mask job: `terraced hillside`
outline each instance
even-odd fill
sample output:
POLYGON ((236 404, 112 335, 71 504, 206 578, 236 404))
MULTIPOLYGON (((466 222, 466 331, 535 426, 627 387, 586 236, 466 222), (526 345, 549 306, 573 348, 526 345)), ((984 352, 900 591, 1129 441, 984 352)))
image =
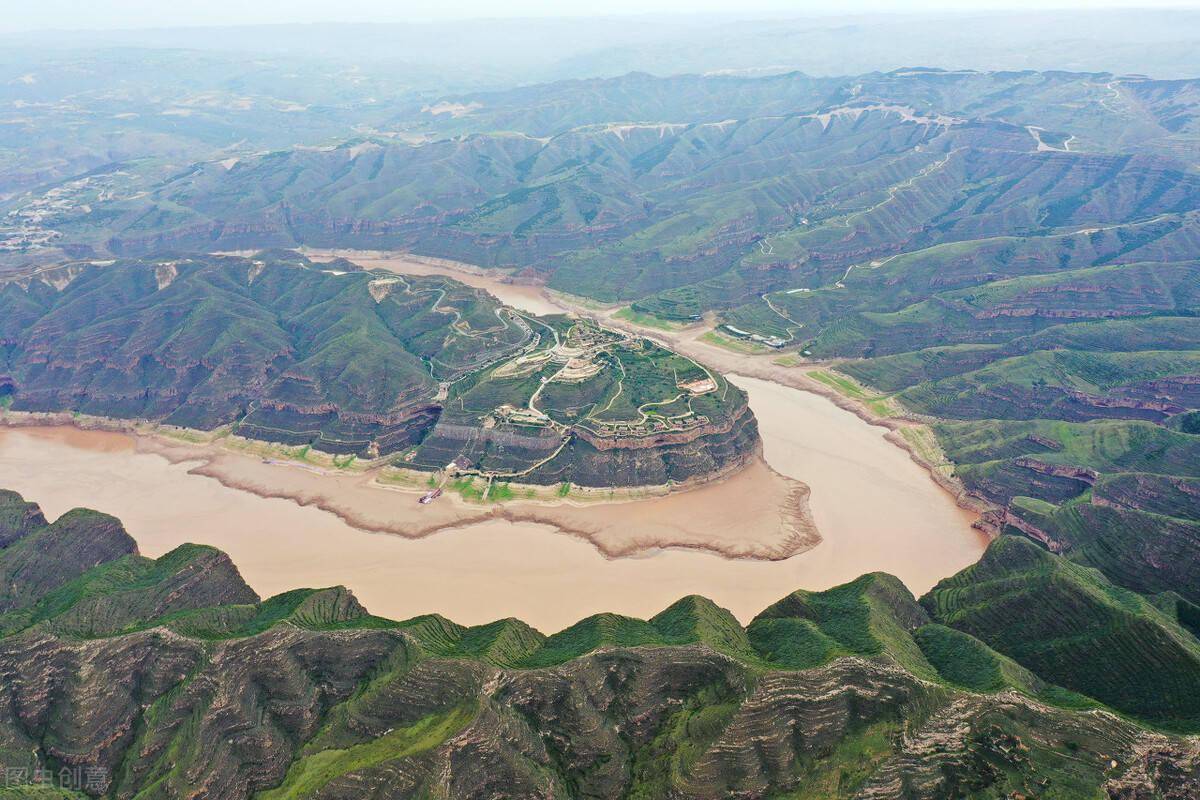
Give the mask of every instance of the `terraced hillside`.
POLYGON ((549 637, 513 619, 467 628, 435 615, 399 622, 373 617, 344 588, 300 589, 260 601, 221 552, 188 544, 155 560, 143 558, 116 519, 80 509, 48 524, 37 506, 10 492, 0 492, 0 575, 15 592, 0 613, 0 692, 0 759, 5 767, 89 776, 79 797, 483 797, 605 798, 846 797, 871 798, 1044 797, 1190 797, 1200 790, 1200 743, 1153 727, 1195 730, 1200 723, 1155 693, 1194 686, 1198 643, 1162 601, 1115 589, 1102 578, 1013 537, 999 539, 979 565, 943 583, 919 604, 894 577, 876 573, 825 592, 794 592, 745 626, 703 597, 685 597, 648 621, 600 613, 549 637), (1139 721, 1053 683, 1058 676, 1095 691, 1139 721), (1039 649, 1021 632, 1040 625, 1048 646, 1039 649), (1143 670, 1149 659, 1172 669, 1143 670), (33 568, 54 560, 58 571, 33 568))
POLYGON ((949 626, 975 636, 1045 679, 1101 700, 1123 711, 1176 721, 1181 727, 1194 727, 1200 716, 1200 701, 1194 690, 1200 677, 1200 643, 1188 603, 1174 594, 1146 597, 1116 587, 1100 573, 1055 556, 1024 538, 1005 536, 995 541, 979 563, 942 582, 921 601, 930 614, 949 626), (1045 613, 1033 614, 1029 610, 1040 607, 1045 613))
POLYGON ((653 485, 704 478, 739 465, 757 446, 756 424, 742 393, 718 375, 643 339, 622 335, 573 318, 528 316, 502 306, 489 294, 443 278, 365 272, 346 261, 317 264, 290 252, 265 252, 250 258, 222 256, 157 258, 100 265, 82 262, 36 272, 0 283, 0 391, 13 411, 66 411, 211 430, 227 425, 243 436, 370 458, 392 457, 413 468, 438 470, 453 462, 458 472, 535 483, 573 482, 588 486, 653 485))
MULTIPOLYGON (((1176 587, 1192 602, 1200 601, 1200 509, 1196 506, 1200 428, 1195 423, 1200 400, 1200 263, 1139 263, 1122 266, 1092 267, 994 281, 984 288, 943 292, 894 312, 852 311, 812 324, 816 337, 805 347, 827 356, 866 356, 833 362, 835 369, 854 378, 929 424, 966 489, 1000 507, 990 518, 997 528, 1019 531, 1137 591, 1154 592, 1176 587)), ((886 284, 877 278, 867 293, 886 284)))

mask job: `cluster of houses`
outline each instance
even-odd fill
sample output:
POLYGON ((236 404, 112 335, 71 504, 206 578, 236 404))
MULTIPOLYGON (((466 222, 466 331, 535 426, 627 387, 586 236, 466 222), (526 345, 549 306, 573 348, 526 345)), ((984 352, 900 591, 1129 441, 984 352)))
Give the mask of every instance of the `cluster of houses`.
POLYGON ((709 424, 709 417, 697 414, 689 413, 669 418, 657 415, 649 415, 643 422, 623 421, 609 421, 590 419, 586 422, 586 427, 596 435, 608 438, 638 438, 659 433, 673 432, 685 432, 709 424))
POLYGON ((788 341, 779 337, 767 336, 743 330, 732 325, 724 324, 722 328, 738 338, 747 339, 775 349, 781 349, 789 343, 788 341))

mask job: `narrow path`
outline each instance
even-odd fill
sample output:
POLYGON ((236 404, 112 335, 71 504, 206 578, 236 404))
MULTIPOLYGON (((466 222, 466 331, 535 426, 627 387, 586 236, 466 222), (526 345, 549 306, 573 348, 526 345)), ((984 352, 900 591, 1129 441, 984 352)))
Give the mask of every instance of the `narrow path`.
POLYGON ((1112 92, 1112 97, 1102 97, 1099 101, 1100 105, 1109 111, 1115 114, 1122 115, 1122 110, 1112 107, 1109 103, 1114 100, 1120 102, 1124 102, 1124 98, 1120 91, 1115 85, 1118 81, 1110 81, 1105 84, 1105 88, 1112 92))
POLYGON ((642 415, 640 422, 644 424, 649 418, 649 414, 643 410, 651 406, 670 405, 686 395, 686 393, 680 393, 670 399, 655 401, 651 401, 643 404, 637 408, 638 413, 642 415))
POLYGON ((946 165, 952 156, 962 148, 956 148, 948 153, 941 160, 927 166, 903 181, 886 189, 887 197, 875 205, 852 213, 839 222, 830 222, 830 225, 848 228, 852 222, 862 216, 873 212, 894 200, 898 193, 912 186, 916 181, 929 175, 946 165))
POLYGON ((591 411, 585 419, 595 419, 598 414, 602 414, 608 411, 617 398, 622 394, 623 390, 624 380, 626 376, 626 371, 623 363, 618 356, 615 360, 621 372, 620 378, 618 378, 617 389, 603 409, 591 411))
POLYGON ((772 312, 788 322, 792 323, 792 326, 786 326, 785 329, 788 334, 788 342, 795 341, 795 332, 804 327, 804 324, 795 320, 776 307, 769 298, 769 293, 763 293, 760 297, 772 312))

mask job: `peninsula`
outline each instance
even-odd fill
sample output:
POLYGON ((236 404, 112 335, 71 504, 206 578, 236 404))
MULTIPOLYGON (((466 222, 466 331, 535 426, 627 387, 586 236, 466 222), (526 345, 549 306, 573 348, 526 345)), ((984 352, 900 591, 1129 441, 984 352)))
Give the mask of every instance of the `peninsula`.
POLYGON ((266 251, 249 257, 210 255, 73 263, 7 278, 0 286, 0 398, 14 411, 65 412, 210 430, 226 427, 241 436, 432 473, 432 487, 450 475, 482 477, 487 483, 635 487, 699 483, 741 467, 760 449, 757 425, 743 392, 712 371, 647 339, 568 315, 539 317, 505 306, 489 294, 449 278, 367 271, 345 260, 317 263, 290 251, 266 251))

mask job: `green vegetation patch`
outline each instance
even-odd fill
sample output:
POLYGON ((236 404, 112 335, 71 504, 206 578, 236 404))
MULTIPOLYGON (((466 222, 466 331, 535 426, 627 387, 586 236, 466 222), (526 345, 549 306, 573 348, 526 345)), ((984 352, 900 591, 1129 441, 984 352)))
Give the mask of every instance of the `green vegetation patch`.
POLYGON ((894 400, 889 397, 878 393, 863 386, 850 377, 831 370, 811 370, 808 375, 819 382, 828 386, 847 398, 859 401, 877 415, 885 417, 896 415, 899 410, 894 400))
POLYGON ((767 660, 781 659, 780 664, 794 668, 810 668, 838 655, 849 654, 871 657, 888 656, 921 677, 934 677, 936 673, 912 638, 911 631, 929 621, 927 615, 899 580, 885 573, 870 573, 850 582, 822 592, 797 591, 769 607, 756 617, 747 630, 751 641, 767 660))
MULTIPOLYGON (((1097 570, 1085 568, 1053 555, 1024 538, 1004 536, 993 542, 979 563, 938 584, 921 602, 937 621, 974 636, 1046 680, 1097 699, 1127 713, 1186 729, 1200 728, 1200 696, 1193 690, 1200 678, 1200 642, 1142 596, 1113 585, 1097 570)), ((944 660, 958 674, 975 681, 986 680, 987 670, 978 666, 978 660, 960 652, 957 658, 944 660)))
POLYGON ((912 634, 925 656, 943 679, 954 685, 981 692, 993 692, 1013 688, 1060 704, 1063 698, 1048 693, 1051 687, 1024 668, 993 650, 981 641, 964 632, 938 624, 929 624, 915 630, 912 634))
POLYGON ((535 668, 561 664, 604 647, 630 647, 667 644, 666 640, 648 621, 607 613, 589 617, 546 639, 539 649, 532 653, 519 664, 523 668, 535 668))
POLYGON ((659 317, 651 313, 637 310, 632 306, 628 306, 614 314, 614 318, 642 326, 664 331, 674 331, 683 327, 680 322, 659 317))
POLYGON ((754 654, 745 630, 728 610, 716 605, 712 600, 696 595, 691 595, 676 602, 649 620, 651 625, 667 642, 682 644, 687 643, 704 643, 719 651, 733 655, 744 656, 754 654))
POLYGON ((406 758, 437 747, 467 726, 477 713, 477 706, 471 702, 447 711, 428 715, 413 724, 395 729, 367 742, 342 749, 323 750, 303 755, 292 764, 282 784, 278 787, 258 794, 259 800, 279 800, 309 797, 339 778, 352 773, 359 773, 398 759, 406 758))
POLYGON ((941 625, 931 624, 914 631, 914 636, 926 657, 943 678, 955 684, 978 691, 995 691, 1008 687, 999 660, 991 649, 970 635, 941 625))
POLYGON ((778 618, 774 619, 755 619, 747 629, 749 638, 754 648, 768 663, 792 669, 808 669, 826 663, 838 654, 846 651, 836 640, 826 634, 813 622, 806 619, 778 618))
POLYGON ((682 783, 698 759, 705 754, 726 728, 741 704, 743 697, 730 691, 723 683, 703 688, 685 699, 682 704, 659 728, 653 739, 634 753, 630 768, 631 786, 626 796, 632 800, 656 800, 670 795, 672 789, 682 783))
POLYGON ((724 335, 716 331, 710 331, 700 336, 701 341, 741 354, 752 355, 766 354, 772 352, 770 348, 753 341, 724 335))
POLYGON ((898 720, 884 719, 847 732, 830 751, 817 757, 805 757, 799 766, 796 783, 800 788, 774 795, 777 800, 836 800, 853 797, 884 762, 895 754, 903 726, 898 720))

